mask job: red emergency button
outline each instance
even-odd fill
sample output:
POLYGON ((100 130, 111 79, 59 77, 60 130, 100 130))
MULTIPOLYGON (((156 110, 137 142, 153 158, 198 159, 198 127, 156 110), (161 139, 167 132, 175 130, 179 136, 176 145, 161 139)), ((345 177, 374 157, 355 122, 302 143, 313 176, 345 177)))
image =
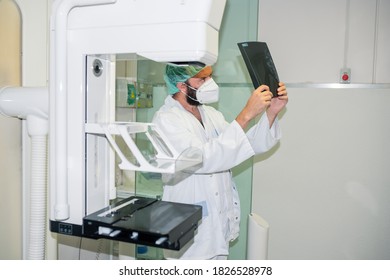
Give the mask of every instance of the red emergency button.
POLYGON ((345 73, 342 75, 342 80, 344 81, 348 81, 349 79, 349 75, 345 73))
POLYGON ((347 84, 345 83, 350 83, 351 79, 351 69, 349 68, 342 68, 340 71, 340 78, 339 82, 342 83, 347 84))

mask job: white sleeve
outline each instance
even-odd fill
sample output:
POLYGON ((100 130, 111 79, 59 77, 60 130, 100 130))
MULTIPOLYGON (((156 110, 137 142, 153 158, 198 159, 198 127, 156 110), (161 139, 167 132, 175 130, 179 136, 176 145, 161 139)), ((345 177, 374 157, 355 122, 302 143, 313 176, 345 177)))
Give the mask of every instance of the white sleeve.
POLYGON ((258 154, 266 152, 276 145, 279 141, 281 137, 281 131, 279 126, 279 122, 278 118, 276 118, 271 128, 269 128, 269 122, 266 112, 261 117, 258 123, 254 126, 247 132, 247 136, 250 143, 252 147, 256 154, 258 154))
MULTIPOLYGON (((210 139, 206 141, 201 140, 200 133, 197 133, 195 127, 188 123, 186 117, 171 113, 158 113, 153 121, 165 135, 179 153, 190 147, 200 148, 203 158, 203 166, 196 173, 213 173, 228 170, 241 163, 255 154, 247 136, 236 121, 229 124, 225 123, 223 131, 221 131, 218 137, 210 139)), ((221 123, 225 121, 220 120, 221 123)))

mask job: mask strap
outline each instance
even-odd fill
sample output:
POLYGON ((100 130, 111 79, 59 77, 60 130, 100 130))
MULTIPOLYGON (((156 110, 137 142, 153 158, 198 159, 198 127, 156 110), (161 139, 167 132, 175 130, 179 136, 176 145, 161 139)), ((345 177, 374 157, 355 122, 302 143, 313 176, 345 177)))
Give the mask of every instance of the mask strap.
POLYGON ((190 88, 196 91, 199 90, 191 86, 185 82, 184 83, 185 85, 190 88))
MULTIPOLYGON (((200 103, 198 100, 190 96, 182 91, 181 92, 187 96, 187 97, 196 102, 200 103)), ((184 83, 185 85, 190 88, 196 91, 199 90, 191 86, 185 82, 184 83)))
POLYGON ((189 98, 194 101, 198 102, 199 104, 199 101, 198 100, 193 98, 184 92, 180 90, 180 92, 181 92, 187 96, 189 98))

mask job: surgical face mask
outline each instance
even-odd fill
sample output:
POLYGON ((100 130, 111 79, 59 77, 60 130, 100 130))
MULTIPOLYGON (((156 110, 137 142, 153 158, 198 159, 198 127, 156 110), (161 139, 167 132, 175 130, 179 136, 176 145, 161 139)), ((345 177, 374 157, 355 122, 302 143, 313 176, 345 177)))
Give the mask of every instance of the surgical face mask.
POLYGON ((197 89, 196 89, 192 87, 187 84, 188 87, 196 91, 196 98, 199 103, 203 104, 207 104, 217 102, 219 99, 219 88, 218 86, 212 78, 211 78, 207 80, 197 89))

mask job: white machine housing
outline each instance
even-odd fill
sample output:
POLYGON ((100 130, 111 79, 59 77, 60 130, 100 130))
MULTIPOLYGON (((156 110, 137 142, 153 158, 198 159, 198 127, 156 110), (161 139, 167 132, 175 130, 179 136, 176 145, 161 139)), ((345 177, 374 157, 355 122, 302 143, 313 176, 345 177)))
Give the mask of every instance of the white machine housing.
POLYGON ((115 119, 115 63, 118 57, 135 57, 140 56, 159 62, 190 63, 200 63, 208 65, 215 63, 218 55, 218 35, 226 0, 64 0, 54 1, 51 22, 50 51, 50 98, 49 113, 50 129, 49 170, 50 216, 52 230, 60 222, 63 226, 53 231, 80 236, 83 217, 106 206, 115 195, 113 150, 105 137, 87 134, 86 129, 87 123, 112 123, 115 119), (88 74, 100 69, 104 71, 101 76, 88 74), (95 66, 96 59, 101 62, 99 69, 95 66))

